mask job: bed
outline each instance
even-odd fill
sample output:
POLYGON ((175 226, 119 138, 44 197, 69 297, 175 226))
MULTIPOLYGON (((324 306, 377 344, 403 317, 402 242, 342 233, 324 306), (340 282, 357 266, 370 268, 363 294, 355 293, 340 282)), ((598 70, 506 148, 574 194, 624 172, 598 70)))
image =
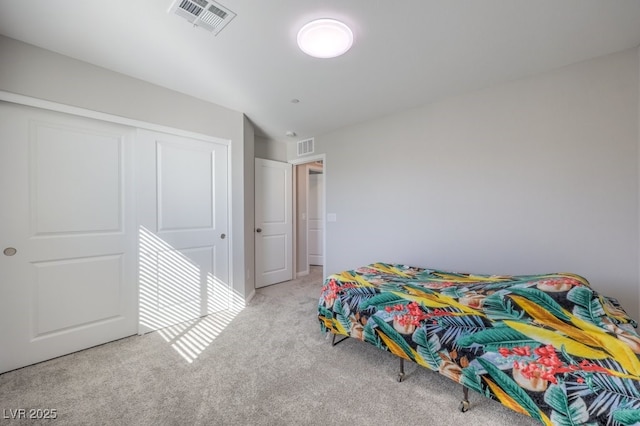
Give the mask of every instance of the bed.
POLYGON ((435 371, 461 384, 464 390, 464 398, 460 404, 461 411, 469 409, 468 388, 493 399, 515 411, 532 417, 547 425, 640 425, 640 337, 635 330, 637 323, 628 316, 618 301, 595 291, 584 277, 568 273, 522 276, 498 276, 463 274, 396 264, 377 263, 332 275, 325 279, 318 305, 318 315, 321 330, 336 337, 341 335, 366 342, 400 357, 399 382, 404 376, 404 359, 435 371))

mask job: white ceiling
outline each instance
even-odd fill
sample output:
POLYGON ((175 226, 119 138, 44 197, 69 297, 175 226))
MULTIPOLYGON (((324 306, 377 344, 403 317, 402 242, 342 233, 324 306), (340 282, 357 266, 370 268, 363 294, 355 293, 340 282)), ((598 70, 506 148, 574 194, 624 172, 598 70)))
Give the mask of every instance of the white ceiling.
POLYGON ((217 0, 238 15, 217 36, 193 26, 183 19, 167 12, 173 0, 0 0, 0 34, 125 74, 245 113, 255 125, 257 134, 284 141, 286 130, 296 131, 298 140, 458 94, 640 45, 640 0, 341 0, 217 0), (296 46, 296 33, 301 26, 313 18, 334 17, 350 25, 354 32, 355 44, 344 56, 332 59, 315 59, 305 55, 296 46))

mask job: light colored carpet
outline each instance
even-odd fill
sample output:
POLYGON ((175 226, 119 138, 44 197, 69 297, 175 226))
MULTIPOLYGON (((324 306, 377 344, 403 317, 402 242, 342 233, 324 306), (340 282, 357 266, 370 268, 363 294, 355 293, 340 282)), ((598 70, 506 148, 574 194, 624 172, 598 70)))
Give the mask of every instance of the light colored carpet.
POLYGON ((320 331, 315 311, 322 283, 321 268, 313 268, 312 274, 300 279, 259 289, 250 304, 235 316, 227 314, 207 317, 175 329, 128 338, 0 375, 0 424, 37 424, 32 420, 10 420, 10 410, 36 408, 57 410, 58 418, 48 424, 93 425, 395 425, 538 425, 533 420, 508 410, 496 402, 470 391, 471 409, 464 414, 457 410, 463 392, 460 386, 438 374, 407 362, 405 382, 397 383, 398 359, 368 344, 350 339, 333 347, 320 331))

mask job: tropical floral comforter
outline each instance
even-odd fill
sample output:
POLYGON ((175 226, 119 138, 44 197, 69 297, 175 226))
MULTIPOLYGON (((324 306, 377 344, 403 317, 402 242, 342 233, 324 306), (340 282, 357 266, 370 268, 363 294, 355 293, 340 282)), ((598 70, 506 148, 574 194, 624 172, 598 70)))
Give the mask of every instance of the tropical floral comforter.
POLYGON ((625 312, 616 300, 597 293, 583 277, 566 273, 529 276, 497 276, 460 274, 394 264, 376 263, 371 265, 329 276, 323 286, 318 308, 321 330, 359 339, 442 374, 518 412, 550 425, 640 425, 640 337, 633 329, 638 326, 625 312))

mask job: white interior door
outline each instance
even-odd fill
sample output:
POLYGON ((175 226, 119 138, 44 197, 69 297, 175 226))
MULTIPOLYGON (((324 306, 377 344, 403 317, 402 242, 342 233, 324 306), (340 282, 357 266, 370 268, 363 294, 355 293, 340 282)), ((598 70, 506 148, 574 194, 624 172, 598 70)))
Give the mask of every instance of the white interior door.
POLYGON ((137 292, 131 151, 135 130, 124 126, 0 102, 0 246, 0 373, 134 334, 137 329, 137 292))
POLYGON ((148 332, 226 309, 230 306, 228 223, 228 152, 227 145, 139 129, 136 145, 136 157, 137 197, 139 213, 139 226, 140 333, 148 332))
POLYGON ((292 207, 292 164, 262 159, 255 159, 255 240, 256 284, 257 288, 272 284, 293 279, 293 251, 292 240, 293 232, 292 207))
POLYGON ((309 173, 308 202, 308 257, 310 265, 324 265, 323 250, 324 208, 323 204, 324 182, 324 177, 321 171, 310 169, 309 173))

